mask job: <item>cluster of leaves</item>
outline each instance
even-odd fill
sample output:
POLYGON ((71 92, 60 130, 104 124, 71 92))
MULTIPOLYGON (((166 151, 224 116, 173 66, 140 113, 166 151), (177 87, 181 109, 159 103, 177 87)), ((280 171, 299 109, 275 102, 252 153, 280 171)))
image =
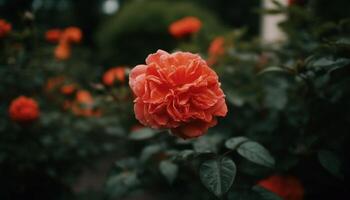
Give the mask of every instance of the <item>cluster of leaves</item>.
MULTIPOLYGON (((120 126, 123 113, 115 117, 115 111, 112 115, 102 106, 113 101, 113 94, 117 92, 120 98, 130 98, 130 93, 124 92, 127 86, 120 86, 115 89, 96 90, 92 88, 101 87, 101 70, 94 66, 90 50, 83 46, 75 47, 70 59, 66 61, 55 60, 54 53, 55 45, 45 41, 45 30, 39 30, 31 25, 14 30, 4 38, 0 38, 0 75, 1 79, 0 90, 0 180, 0 199, 9 199, 31 198, 38 199, 52 199, 69 198, 72 194, 72 186, 82 170, 94 166, 93 160, 97 160, 103 155, 113 152, 118 144, 117 137, 114 136, 117 132, 123 134, 124 130, 120 126), (104 113, 104 118, 77 115, 69 109, 65 108, 64 103, 75 99, 75 93, 67 95, 61 92, 61 87, 67 84, 74 84, 76 90, 90 90, 94 97, 94 106, 104 113), (19 123, 11 120, 8 110, 12 101, 22 95, 30 97, 38 102, 40 115, 39 119, 30 123, 19 123), (51 80, 63 80, 57 83, 51 80), (87 69, 90 73, 84 73, 87 69)), ((132 113, 121 111, 130 108, 124 104, 110 106, 107 108, 124 113, 130 118, 132 113)))

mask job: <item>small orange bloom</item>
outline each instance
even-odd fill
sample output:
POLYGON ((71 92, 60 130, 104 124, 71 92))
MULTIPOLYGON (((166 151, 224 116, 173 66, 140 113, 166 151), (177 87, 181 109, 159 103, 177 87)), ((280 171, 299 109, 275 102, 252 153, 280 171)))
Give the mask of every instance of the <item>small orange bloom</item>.
POLYGON ((65 29, 62 36, 63 40, 67 40, 69 42, 79 43, 82 39, 82 32, 79 28, 75 27, 69 27, 65 29))
POLYGON ((112 68, 105 72, 102 79, 103 83, 107 86, 112 86, 115 82, 116 81, 120 81, 118 82, 124 83, 125 81, 126 70, 125 67, 114 67, 116 68, 112 68))
POLYGON ((58 46, 56 47, 55 51, 55 55, 56 59, 61 60, 65 60, 69 58, 71 54, 71 52, 70 45, 66 42, 60 42, 58 46))
POLYGON ((77 90, 76 96, 76 100, 78 103, 85 104, 92 104, 93 102, 93 98, 90 92, 86 90, 79 90, 78 92, 77 90))
POLYGON ((215 64, 220 56, 222 56, 225 52, 225 46, 224 48, 225 39, 222 37, 216 37, 211 43, 208 50, 209 57, 207 61, 208 65, 211 66, 215 64))
POLYGON ((92 97, 90 92, 86 90, 79 90, 76 95, 76 99, 71 106, 71 109, 74 114, 78 116, 89 117, 93 116, 97 117, 101 116, 101 110, 93 108, 93 101, 94 103, 93 97, 92 97))
POLYGON ((10 31, 11 33, 12 27, 12 25, 6 21, 2 19, 0 19, 0 38, 5 37, 10 31))
POLYGON ((79 43, 82 39, 82 33, 80 29, 76 27, 68 27, 62 31, 58 29, 53 29, 46 32, 46 39, 51 42, 58 42, 58 45, 55 50, 54 54, 57 60, 65 60, 69 58, 71 54, 71 46, 70 48, 71 43, 79 43))
POLYGON ((219 56, 224 54, 225 52, 224 44, 225 40, 223 37, 216 37, 211 43, 209 47, 208 52, 211 55, 215 55, 219 56))
POLYGON ((76 89, 76 85, 74 84, 68 84, 61 87, 61 93, 65 95, 69 95, 73 94, 76 89))
POLYGON ((59 29, 52 29, 48 30, 45 34, 45 37, 47 41, 52 42, 58 42, 60 39, 62 35, 62 31, 59 29))
POLYGON ((189 16, 190 17, 186 17, 174 22, 169 26, 169 30, 170 34, 176 38, 180 38, 196 33, 201 29, 202 23, 198 18, 189 16))
POLYGON ((36 120, 39 116, 39 107, 37 103, 34 99, 23 96, 20 96, 12 101, 9 108, 9 112, 10 118, 14 121, 22 123, 29 122, 36 120))
POLYGON ((304 193, 304 189, 302 185, 299 180, 295 177, 291 176, 285 176, 273 175, 259 182, 258 185, 278 195, 284 199, 285 200, 303 200, 304 193))

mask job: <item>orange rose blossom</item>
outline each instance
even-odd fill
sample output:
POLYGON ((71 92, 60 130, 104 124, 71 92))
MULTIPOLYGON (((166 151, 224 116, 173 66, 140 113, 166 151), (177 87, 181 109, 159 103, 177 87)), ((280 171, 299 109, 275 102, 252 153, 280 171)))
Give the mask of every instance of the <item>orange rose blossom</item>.
POLYGON ((9 107, 9 113, 10 117, 13 121, 20 122, 31 122, 37 119, 38 118, 40 113, 38 103, 33 99, 28 97, 22 96, 20 96, 12 101, 9 107))
POLYGON ((202 135, 206 132, 208 128, 215 126, 217 123, 217 117, 224 117, 227 113, 227 108, 225 100, 225 96, 220 86, 217 74, 213 71, 199 55, 186 52, 177 52, 170 54, 162 50, 158 50, 157 52, 148 56, 145 64, 138 65, 132 69, 129 75, 129 84, 136 97, 134 101, 134 109, 136 117, 143 125, 158 129, 170 129, 173 134, 185 139, 197 137, 202 135))
POLYGON ((9 33, 10 33, 12 29, 12 25, 6 21, 2 19, 0 19, 0 38, 4 37, 9 33))
POLYGON ((67 27, 67 28, 63 30, 57 29, 51 29, 46 32, 45 35, 46 40, 50 42, 58 42, 58 44, 54 52, 55 58, 59 60, 65 60, 69 58, 71 54, 71 44, 74 43, 79 43, 82 39, 82 32, 79 28, 75 27, 71 26, 73 27, 67 27))
POLYGON ((299 180, 295 177, 291 176, 287 176, 273 175, 259 182, 258 185, 274 193, 283 198, 283 200, 303 200, 304 193, 304 189, 302 185, 299 180))
POLYGON ((201 29, 202 23, 198 18, 189 16, 190 17, 186 17, 172 23, 169 27, 169 31, 172 36, 176 38, 180 38, 196 33, 201 29))
POLYGON ((112 86, 115 82, 116 81, 121 82, 119 83, 124 83, 125 81, 126 68, 124 67, 115 67, 110 69, 105 72, 102 78, 103 83, 107 86, 112 86))

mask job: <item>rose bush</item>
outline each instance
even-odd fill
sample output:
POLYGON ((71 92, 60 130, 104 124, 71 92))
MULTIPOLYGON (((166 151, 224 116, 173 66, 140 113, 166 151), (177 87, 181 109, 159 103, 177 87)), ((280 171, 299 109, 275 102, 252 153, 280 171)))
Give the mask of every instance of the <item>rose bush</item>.
MULTIPOLYGON (((70 200, 127 199, 196 199, 209 200, 213 199, 300 200, 342 199, 346 194, 345 174, 347 169, 345 154, 348 142, 348 128, 350 112, 349 39, 350 22, 345 19, 323 24, 326 15, 321 12, 312 12, 321 1, 295 6, 284 6, 276 4, 277 8, 266 13, 285 13, 291 17, 280 25, 289 37, 284 43, 264 45, 258 38, 250 38, 242 28, 224 32, 208 12, 190 3, 161 0, 150 1, 121 2, 120 12, 111 17, 99 34, 98 45, 94 44, 94 30, 89 26, 98 20, 88 21, 78 12, 76 17, 82 18, 84 23, 76 23, 83 29, 69 28, 47 33, 48 27, 67 27, 67 21, 61 24, 52 22, 59 17, 65 19, 71 15, 52 15, 52 21, 42 25, 39 9, 35 13, 19 11, 19 16, 5 17, 13 26, 6 36, 0 38, 0 199, 70 200), (169 32, 169 27, 173 22, 187 16, 196 16, 201 22, 200 30, 190 37, 173 38, 169 32), (54 52, 60 47, 59 55, 68 59, 56 59, 54 52), (19 101, 15 98, 24 95, 33 98, 19 101), (151 54, 165 45, 167 52, 161 51, 151 54), (14 120, 31 118, 30 123, 14 120), (106 70, 103 66, 118 66, 106 70), (168 130, 178 137, 168 136, 168 130), (83 41, 81 30, 86 30, 83 41), (72 45, 79 42, 72 51, 72 45), (101 57, 94 52, 102 53, 101 57)), ((103 14, 103 21, 110 17, 103 14)), ((334 16, 338 19, 344 15, 334 16)), ((80 8, 75 11, 86 11, 80 8)))

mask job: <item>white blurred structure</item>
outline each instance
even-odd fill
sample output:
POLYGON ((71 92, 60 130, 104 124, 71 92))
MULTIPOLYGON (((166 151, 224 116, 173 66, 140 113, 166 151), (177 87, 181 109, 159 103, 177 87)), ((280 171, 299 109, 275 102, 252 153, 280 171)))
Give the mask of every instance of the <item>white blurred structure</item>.
MULTIPOLYGON (((262 41, 265 43, 270 43, 281 42, 285 40, 286 40, 286 36, 279 27, 278 24, 282 21, 283 21, 288 17, 284 14, 275 14, 273 15, 264 15, 262 18, 261 33, 262 41)), ((271 9, 275 8, 276 5, 273 4, 272 0, 262 0, 263 8, 271 9)), ((279 2, 283 5, 287 6, 288 4, 288 0, 274 0, 278 2, 279 2)))
POLYGON ((102 9, 104 13, 110 15, 108 14, 112 14, 116 12, 117 12, 117 11, 119 8, 119 2, 116 0, 107 0, 103 3, 102 8, 102 9))

